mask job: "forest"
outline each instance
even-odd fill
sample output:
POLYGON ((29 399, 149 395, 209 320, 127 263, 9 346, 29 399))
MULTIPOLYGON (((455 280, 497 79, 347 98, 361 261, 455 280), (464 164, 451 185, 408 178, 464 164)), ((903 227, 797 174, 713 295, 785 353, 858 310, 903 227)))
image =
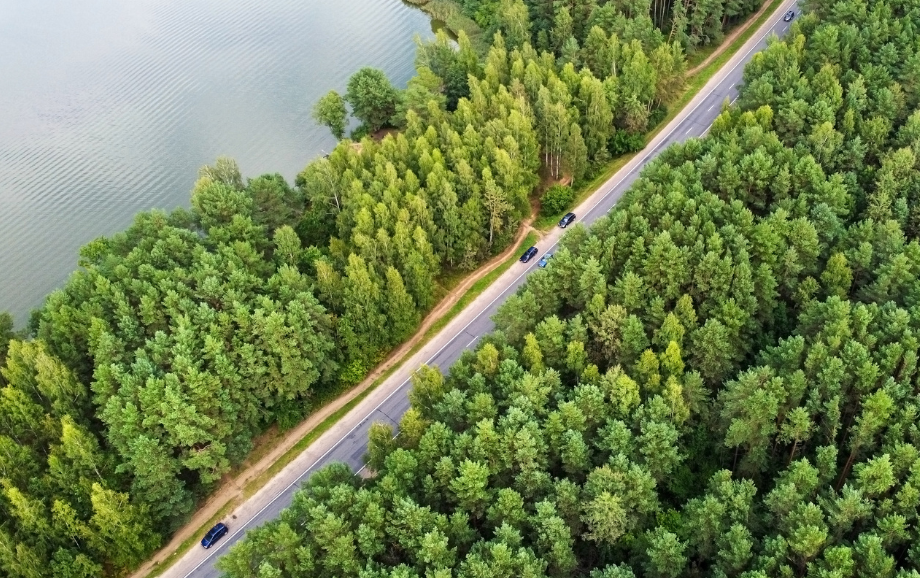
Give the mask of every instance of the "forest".
POLYGON ((436 368, 420 367, 398 433, 380 423, 371 431, 366 459, 374 475, 366 480, 339 464, 313 475, 280 518, 252 532, 218 563, 228 577, 562 577, 619 578, 920 577, 920 371, 920 243, 920 43, 920 5, 886 0, 812 0, 784 42, 775 40, 747 66, 738 105, 724 108, 707 136, 670 147, 650 164, 614 211, 589 229, 579 225, 564 236, 550 267, 533 275, 496 315, 496 330, 443 374, 436 368))
MULTIPOLYGON (((687 53, 720 38, 721 30, 754 8, 717 3, 703 20, 703 4, 548 2, 460 3, 495 40, 480 54, 463 33, 419 44, 415 77, 401 90, 373 68, 356 71, 343 96, 331 91, 314 108, 315 118, 343 138, 350 114, 361 124, 326 157, 311 162, 291 184, 275 173, 246 179, 227 157, 201 169, 186 210, 142 212, 127 230, 82 247, 76 273, 34 313, 27 328, 16 332, 8 315, 0 319, 0 574, 11 577, 120 575, 149 556, 252 449, 254 439, 272 426, 291 427, 308 414, 316 400, 354 384, 412 332, 442 294, 444 276, 473 269, 506 247, 548 183, 578 186, 621 153, 637 149, 682 91, 687 53)), ((714 413, 721 382, 749 367, 760 352, 793 334, 807 305, 834 287, 841 302, 863 296, 853 288, 896 296, 913 273, 909 237, 920 223, 913 209, 911 124, 917 69, 907 8, 879 4, 826 15, 816 6, 797 38, 826 34, 814 44, 774 45, 769 61, 752 66, 740 110, 726 112, 710 138, 668 153, 631 195, 628 226, 616 221, 571 235, 559 259, 506 307, 487 360, 496 370, 474 371, 465 382, 460 369, 430 392, 447 414, 419 402, 400 430, 423 432, 439 423, 460 437, 484 418, 498 423, 516 398, 495 391, 527 379, 546 408, 534 412, 534 491, 507 522, 523 534, 512 550, 538 566, 546 561, 527 527, 538 499, 548 521, 563 507, 549 488, 562 479, 580 488, 589 465, 604 459, 590 427, 606 428, 606 413, 577 429, 566 425, 551 444, 540 420, 570 403, 576 385, 635 384, 637 402, 618 418, 641 439, 645 422, 676 445, 672 466, 648 467, 656 502, 595 560, 587 556, 572 510, 553 536, 569 531, 577 567, 637 555, 651 520, 664 516, 677 541, 681 506, 702 475, 725 465, 704 443, 719 422, 714 413), (586 444, 578 467, 549 459, 562 439, 586 444), (831 17, 865 24, 823 33, 831 17), (685 459, 692 446, 708 459, 685 459), (654 193, 670 179, 674 191, 654 193)), ((450 499, 438 501, 439 486, 413 481, 414 465, 397 493, 438 520, 449 514, 458 531, 436 526, 457 565, 495 535, 483 512, 468 520, 450 499)), ((361 531, 368 558, 323 573, 428 571, 384 545, 391 539, 376 526, 361 531)), ((766 426, 755 442, 739 436, 736 471, 747 475, 758 458, 768 467, 781 449, 766 426)), ((413 456, 417 448, 389 446, 389 432, 378 431, 371 461, 379 479, 353 491, 378 492, 390 461, 413 456)), ((845 435, 859 406, 858 391, 837 402, 845 435)), ((486 470, 461 447, 453 460, 479 477, 486 470)), ((283 571, 276 560, 246 560, 243 547, 233 563, 283 571)), ((881 434, 874 430, 850 461, 853 472, 881 434)), ((811 448, 809 432, 790 452, 804 460, 811 448)), ((366 502, 387 521, 392 504, 366 502)), ((450 488, 455 471, 445 463, 439 479, 450 488)), ((331 492, 342 477, 323 475, 331 492)), ((488 473, 489 484, 511 479, 488 473)), ((880 337, 865 336, 869 352, 880 337)), ((490 500, 497 487, 481 487, 490 500)))
MULTIPOLYGON (((352 78, 346 98, 365 135, 389 126, 399 131, 379 141, 369 138, 345 141, 326 158, 310 163, 291 187, 279 174, 244 180, 236 164, 227 158, 203 169, 191 195, 191 210, 141 213, 126 232, 92 242, 81 250, 80 270, 35 313, 26 334, 13 333, 11 320, 4 316, 0 378, 0 566, 6 576, 92 576, 116 574, 139 563, 187 518, 196 505, 252 447, 252 439, 274 423, 288 428, 307 414, 316 395, 356 383, 394 346, 410 335, 438 296, 440 272, 472 269, 508 244, 521 220, 531 212, 530 197, 544 171, 578 180, 615 154, 635 144, 648 125, 648 114, 674 97, 681 81, 677 46, 664 46, 659 33, 620 40, 615 29, 596 28, 584 68, 551 52, 538 53, 518 34, 508 47, 500 35, 487 55, 477 54, 462 34, 455 46, 444 36, 418 47, 418 75, 400 92, 378 71, 363 69, 352 78), (669 76, 658 76, 656 65, 672 61, 669 76)), ((343 137, 345 100, 334 94, 317 105, 317 116, 343 137)))

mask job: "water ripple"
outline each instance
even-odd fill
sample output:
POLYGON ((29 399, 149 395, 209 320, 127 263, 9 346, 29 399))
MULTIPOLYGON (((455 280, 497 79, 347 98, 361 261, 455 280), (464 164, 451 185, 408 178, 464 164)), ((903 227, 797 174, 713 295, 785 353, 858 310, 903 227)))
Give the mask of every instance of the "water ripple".
POLYGON ((62 284, 76 266, 78 247, 98 236, 110 234, 129 225, 136 211, 186 206, 198 167, 225 153, 236 158, 247 176, 276 171, 291 180, 307 161, 335 144, 327 129, 315 126, 309 114, 313 103, 331 87, 343 92, 349 75, 365 64, 384 69, 399 86, 411 76, 415 34, 431 36, 427 17, 395 0, 308 1, 278 0, 75 0, 41 0, 9 7, 0 21, 0 248, 0 308, 12 311, 20 325, 50 291, 62 284))

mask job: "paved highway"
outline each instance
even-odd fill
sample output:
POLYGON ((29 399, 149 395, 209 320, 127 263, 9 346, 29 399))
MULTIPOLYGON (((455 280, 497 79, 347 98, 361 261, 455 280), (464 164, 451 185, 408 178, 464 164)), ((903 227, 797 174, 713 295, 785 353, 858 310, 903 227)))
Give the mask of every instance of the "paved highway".
MULTIPOLYGON (((227 521, 231 533, 208 551, 195 546, 163 576, 210 578, 221 576, 214 566, 217 559, 245 535, 246 531, 273 519, 290 503, 301 482, 318 469, 332 462, 345 462, 361 473, 369 426, 375 422, 386 422, 395 425, 409 406, 407 394, 411 385, 407 375, 422 362, 447 370, 465 349, 473 347, 482 336, 494 328, 491 318, 501 304, 525 282, 528 275, 535 270, 539 256, 526 265, 517 264, 431 341, 430 347, 438 347, 433 353, 424 349, 399 371, 341 420, 339 426, 326 433, 276 478, 288 484, 272 484, 251 499, 248 512, 245 505, 227 521), (322 454, 310 456, 311 449, 322 454)), ((764 48, 770 35, 784 36, 791 24, 782 21, 782 14, 791 9, 800 12, 794 2, 787 1, 724 68, 720 70, 677 118, 638 155, 575 211, 579 222, 588 225, 610 210, 638 176, 642 168, 670 144, 704 135, 720 112, 721 105, 727 99, 732 103, 737 97, 737 86, 741 83, 744 64, 758 51, 764 48)), ((538 247, 541 255, 554 250, 561 231, 557 230, 545 237, 538 247)))

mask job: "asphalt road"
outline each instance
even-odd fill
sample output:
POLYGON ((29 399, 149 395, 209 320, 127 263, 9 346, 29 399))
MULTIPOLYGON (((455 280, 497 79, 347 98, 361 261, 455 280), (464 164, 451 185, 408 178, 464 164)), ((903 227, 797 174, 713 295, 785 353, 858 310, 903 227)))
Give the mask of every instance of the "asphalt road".
MULTIPOLYGON (((246 522, 230 521, 231 534, 206 552, 196 547, 163 575, 202 578, 216 578, 221 574, 214 566, 217 559, 245 535, 246 531, 274 519, 291 501, 301 482, 318 469, 333 462, 347 462, 356 472, 361 473, 369 426, 375 422, 386 422, 395 425, 409 406, 407 395, 411 385, 408 378, 392 390, 378 405, 361 417, 353 418, 357 423, 307 468, 293 478, 288 486, 270 500, 246 522)), ((586 212, 582 207, 576 222, 588 225, 609 211, 638 176, 642 168, 670 144, 705 134, 718 114, 724 101, 734 102, 738 95, 737 86, 741 83, 744 65, 757 52, 766 46, 767 39, 771 34, 784 35, 791 25, 777 16, 769 29, 757 31, 757 43, 742 49, 746 52, 740 60, 730 59, 727 70, 720 70, 715 77, 720 79, 708 94, 691 102, 689 112, 680 114, 679 119, 658 142, 651 143, 652 148, 641 152, 639 162, 629 164, 602 187, 602 193, 593 195, 586 212)), ((482 336, 493 329, 492 316, 509 295, 513 294, 536 268, 541 255, 555 250, 556 242, 538 247, 541 253, 527 265, 516 265, 519 274, 482 308, 465 316, 471 320, 453 335, 425 362, 445 370, 459 358, 463 351, 474 346, 482 336)), ((790 9, 800 12, 796 4, 788 2, 783 5, 781 14, 790 9)), ((351 419, 354 411, 342 419, 351 419)), ((551 234, 550 239, 559 237, 551 234)))

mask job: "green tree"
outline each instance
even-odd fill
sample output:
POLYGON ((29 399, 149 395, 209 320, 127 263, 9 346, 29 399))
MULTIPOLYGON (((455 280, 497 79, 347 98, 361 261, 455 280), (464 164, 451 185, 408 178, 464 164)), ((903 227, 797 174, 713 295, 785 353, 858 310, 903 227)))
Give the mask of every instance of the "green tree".
POLYGON ((528 13, 527 5, 521 0, 501 0, 497 12, 496 10, 497 23, 503 32, 506 39, 507 46, 512 49, 521 47, 526 43, 530 42, 530 30, 531 24, 528 13))
POLYGON ((583 515, 583 520, 589 529, 589 532, 585 534, 585 538, 600 543, 614 544, 625 533, 627 526, 627 513, 624 509, 619 498, 607 492, 603 492, 589 503, 585 504, 585 511, 583 515))
POLYGON ((105 488, 99 484, 93 483, 92 490, 93 515, 90 521, 91 527, 89 539, 96 548, 105 552, 108 559, 119 567, 129 567, 139 562, 159 544, 160 538, 158 533, 151 531, 151 525, 145 508, 132 505, 128 502, 128 496, 105 488))
POLYGON ((665 578, 675 578, 683 572, 687 562, 685 555, 684 557, 685 544, 679 540, 676 535, 661 528, 646 534, 646 538, 648 542, 646 569, 650 576, 665 578))
POLYGON ((317 101, 312 110, 312 117, 318 123, 328 127, 335 138, 340 140, 344 137, 348 114, 345 104, 345 101, 339 93, 334 90, 331 90, 317 101))
POLYGON ((219 183, 236 190, 242 190, 244 187, 243 179, 238 164, 234 159, 225 156, 221 156, 216 159, 215 165, 206 165, 200 168, 198 174, 200 180, 203 179, 210 182, 219 183))
POLYGON ((376 131, 391 122, 399 100, 399 94, 382 71, 366 66, 354 74, 349 80, 345 100, 351 105, 354 116, 363 122, 371 132, 376 131))
POLYGON ((252 196, 253 202, 252 218, 255 223, 266 227, 269 231, 273 231, 284 225, 294 226, 300 218, 303 208, 303 200, 299 192, 291 188, 283 177, 279 173, 271 175, 263 175, 249 181, 247 189, 252 196))

